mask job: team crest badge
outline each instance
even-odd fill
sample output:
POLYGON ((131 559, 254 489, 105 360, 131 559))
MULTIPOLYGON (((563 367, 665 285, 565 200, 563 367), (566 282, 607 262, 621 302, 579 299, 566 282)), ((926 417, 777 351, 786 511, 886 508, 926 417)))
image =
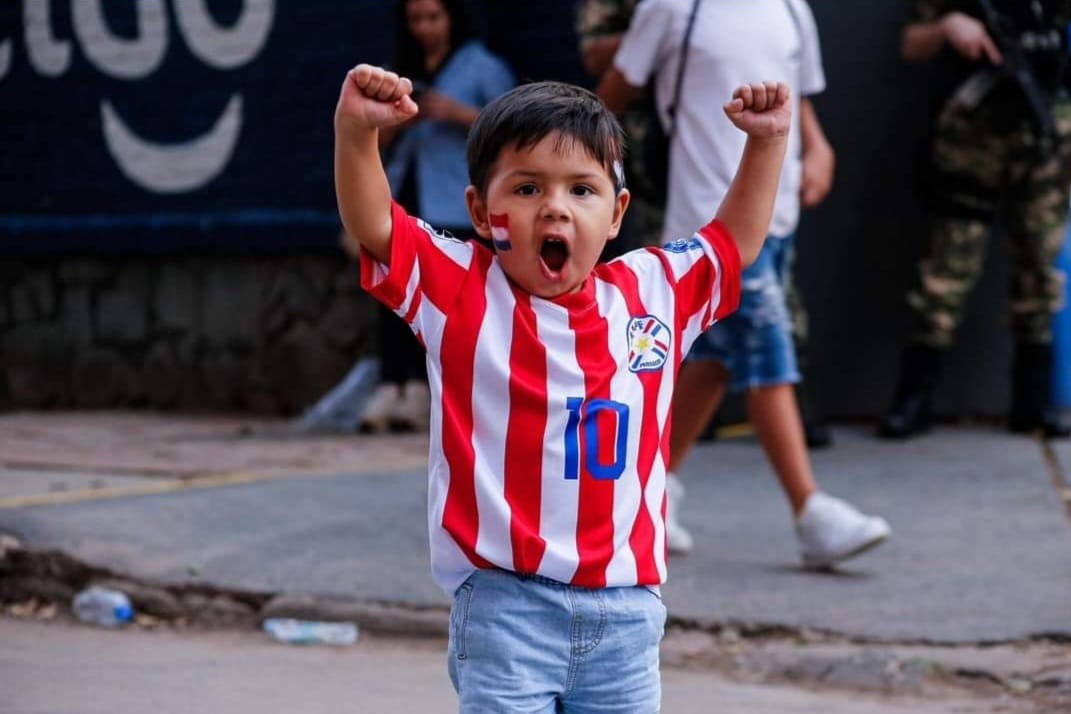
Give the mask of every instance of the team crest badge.
POLYGON ((652 371, 661 369, 668 358, 671 341, 671 333, 668 327, 656 317, 649 315, 631 319, 627 328, 629 344, 628 366, 631 372, 652 371))
POLYGON ((663 249, 671 253, 685 253, 694 250, 702 250, 702 245, 698 239, 694 237, 688 239, 678 239, 665 244, 663 249))

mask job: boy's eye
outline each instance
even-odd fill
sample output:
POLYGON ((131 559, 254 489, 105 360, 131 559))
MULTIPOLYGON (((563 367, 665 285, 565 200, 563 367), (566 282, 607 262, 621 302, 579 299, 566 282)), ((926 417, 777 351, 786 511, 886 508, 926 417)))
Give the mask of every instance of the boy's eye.
POLYGON ((594 194, 594 190, 590 186, 584 185, 578 185, 573 187, 572 192, 574 195, 581 196, 586 196, 594 194))
POLYGON ((538 188, 533 184, 522 184, 515 189, 515 193, 519 195, 526 196, 536 195, 538 188))

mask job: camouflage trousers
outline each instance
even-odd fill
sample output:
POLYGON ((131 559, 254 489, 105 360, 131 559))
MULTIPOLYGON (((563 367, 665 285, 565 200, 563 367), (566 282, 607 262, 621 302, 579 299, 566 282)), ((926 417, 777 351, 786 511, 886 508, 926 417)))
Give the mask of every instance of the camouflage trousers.
POLYGON ((938 122, 933 153, 934 184, 931 217, 929 254, 920 264, 919 285, 908 294, 908 301, 919 317, 915 340, 941 349, 950 346, 962 317, 966 298, 982 272, 988 237, 999 213, 1008 238, 1010 320, 1017 340, 1037 344, 1052 343, 1052 314, 1060 309, 1065 276, 1053 266, 1064 239, 1071 182, 1071 104, 1059 102, 1054 111, 1061 139, 1054 145, 1040 146, 1029 121, 1010 122, 998 114, 997 101, 970 110, 952 101, 947 105, 938 122))

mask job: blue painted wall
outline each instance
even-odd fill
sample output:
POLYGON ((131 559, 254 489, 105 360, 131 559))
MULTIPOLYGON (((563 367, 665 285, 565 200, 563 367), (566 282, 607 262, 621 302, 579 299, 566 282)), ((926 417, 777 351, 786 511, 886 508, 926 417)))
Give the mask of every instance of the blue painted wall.
MULTIPOLYGON (((86 0, 8 0, 0 4, 0 248, 2 254, 134 252, 151 254, 193 251, 256 252, 334 247, 338 226, 333 193, 331 116, 341 77, 355 62, 386 62, 392 53, 393 3, 383 0, 211 0, 209 20, 223 33, 241 28, 254 12, 270 26, 262 42, 240 32, 216 45, 216 59, 199 56, 180 15, 179 0, 136 0, 102 3, 104 35, 93 32, 90 20, 71 9, 86 0), (137 150, 112 148, 108 138, 108 107, 134 137, 179 155, 221 122, 234 134, 233 148, 215 172, 205 163, 226 155, 222 150, 207 151, 208 159, 167 159, 168 169, 148 165, 149 182, 132 177, 121 161, 137 162, 137 150), (151 43, 153 28, 162 28, 162 56, 153 63, 151 47, 133 51, 145 61, 107 55, 110 44, 151 43), (192 162, 190 184, 177 190, 152 184, 183 161, 192 162), (223 67, 228 41, 240 60, 223 67)), ((572 33, 573 0, 522 2, 475 2, 491 47, 508 60, 521 78, 584 81, 572 33)))

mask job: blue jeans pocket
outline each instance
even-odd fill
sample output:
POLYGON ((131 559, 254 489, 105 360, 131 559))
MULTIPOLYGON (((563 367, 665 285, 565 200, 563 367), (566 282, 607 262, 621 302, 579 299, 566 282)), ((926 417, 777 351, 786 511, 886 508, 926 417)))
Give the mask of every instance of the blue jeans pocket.
POLYGON ((450 636, 454 643, 453 649, 456 659, 461 660, 467 659, 468 653, 466 635, 469 616, 469 609, 473 588, 471 579, 463 583, 455 593, 453 606, 451 610, 450 623, 451 630, 450 636))

